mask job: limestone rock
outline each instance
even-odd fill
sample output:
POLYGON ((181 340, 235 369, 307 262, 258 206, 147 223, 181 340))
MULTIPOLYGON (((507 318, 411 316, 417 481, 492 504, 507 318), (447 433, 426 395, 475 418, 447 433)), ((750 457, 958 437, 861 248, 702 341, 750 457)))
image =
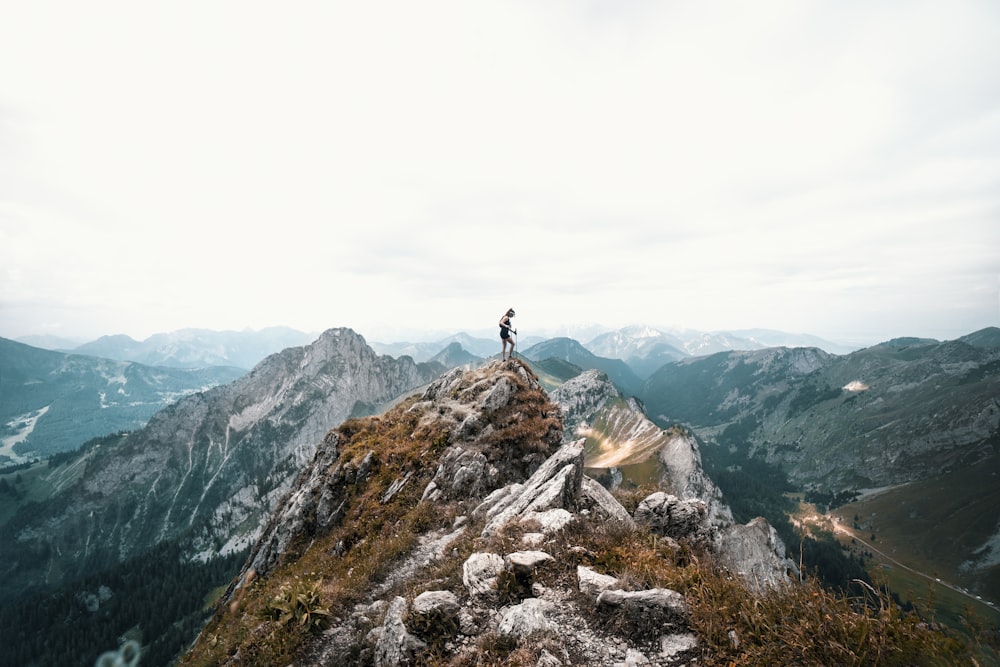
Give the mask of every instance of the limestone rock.
POLYGON ((424 493, 424 499, 439 500, 454 498, 485 497, 499 485, 499 470, 490 463, 483 452, 462 447, 451 447, 441 461, 435 474, 424 493))
POLYGON ((463 563, 463 582, 470 595, 474 596, 487 594, 496 591, 497 577, 503 570, 505 565, 502 557, 493 553, 474 553, 463 563))
POLYGON ((615 577, 599 573, 585 566, 577 566, 577 571, 578 587, 581 593, 585 594, 596 602, 600 594, 607 590, 620 588, 619 580, 615 577))
POLYGON ((383 626, 372 634, 376 638, 373 655, 375 667, 395 667, 412 664, 414 657, 426 648, 426 644, 408 632, 403 620, 408 609, 408 605, 404 597, 396 597, 389 605, 383 626))
POLYGON ((545 563, 553 560, 552 556, 542 551, 519 551, 507 555, 504 560, 506 568, 516 574, 529 576, 535 573, 538 568, 545 563))
POLYGON ((634 520, 616 499, 599 483, 585 475, 581 484, 581 498, 580 505, 590 510, 597 520, 608 521, 628 526, 634 525, 634 520))
POLYGON ((583 475, 583 440, 564 445, 545 461, 533 475, 528 479, 518 493, 508 495, 486 512, 489 519, 482 536, 487 537, 495 533, 499 528, 526 513, 558 508, 575 508, 583 475))
POLYGON ((765 519, 759 517, 744 525, 735 524, 719 533, 715 544, 715 548, 723 564, 738 574, 754 589, 761 590, 775 587, 789 582, 789 572, 797 572, 797 567, 793 561, 786 557, 784 544, 774 529, 765 519))
POLYGON ((640 615, 648 615, 653 612, 668 612, 679 617, 685 617, 690 610, 682 594, 669 589, 658 588, 637 591, 626 591, 615 589, 607 589, 600 593, 597 599, 597 604, 613 607, 620 607, 634 610, 640 615))
POLYGON ((451 591, 426 591, 417 596, 414 600, 412 605, 414 613, 424 616, 430 616, 435 614, 448 617, 456 616, 460 608, 458 599, 451 591))
POLYGON ((551 628, 551 623, 547 620, 546 615, 552 609, 552 604, 537 598, 528 598, 519 604, 506 608, 503 613, 497 630, 500 635, 521 639, 526 638, 535 633, 545 632, 551 628))
POLYGON ((557 532, 563 528, 574 519, 574 515, 568 511, 562 508, 554 508, 554 509, 538 512, 533 511, 525 513, 520 520, 521 523, 537 523, 541 530, 543 537, 557 532))
POLYGON ((666 635, 661 638, 660 645, 661 649, 660 656, 669 659, 679 658, 683 653, 695 650, 699 643, 696 635, 692 633, 680 633, 676 634, 666 635))
POLYGON ((694 499, 682 500, 673 495, 658 491, 641 501, 635 512, 635 520, 640 523, 646 525, 655 533, 676 539, 682 537, 707 540, 711 537, 712 529, 707 523, 707 507, 703 501, 694 499))

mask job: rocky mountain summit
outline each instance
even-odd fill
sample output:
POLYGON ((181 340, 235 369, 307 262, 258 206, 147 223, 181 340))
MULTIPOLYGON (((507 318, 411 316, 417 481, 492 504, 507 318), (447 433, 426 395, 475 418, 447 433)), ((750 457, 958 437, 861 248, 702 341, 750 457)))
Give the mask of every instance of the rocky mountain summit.
MULTIPOLYGON (((714 562, 714 571, 757 591, 793 585, 783 545, 763 519, 736 528, 715 489, 692 468, 699 460, 689 445, 686 457, 692 466, 666 467, 664 482, 623 500, 584 473, 586 438, 568 438, 563 422, 579 424, 602 403, 622 400, 600 375, 588 375, 562 393, 565 404, 552 402, 529 367, 518 359, 491 362, 475 370, 454 369, 381 416, 349 420, 328 433, 269 522, 215 616, 181 664, 407 665, 412 664, 491 664, 558 665, 684 664, 709 650, 691 620, 701 603, 688 598, 703 563, 714 562)), ((665 437, 673 462, 683 438, 665 437)))
MULTIPOLYGON (((760 519, 737 525, 722 495, 702 468, 700 447, 713 451, 684 426, 657 427, 645 415, 652 396, 626 397, 604 372, 584 372, 564 357, 499 363, 445 373, 444 363, 457 363, 459 348, 429 364, 380 356, 350 329, 331 329, 311 345, 272 355, 235 383, 186 397, 154 417, 145 429, 97 439, 71 456, 33 466, 17 476, 0 511, 0 627, 18 664, 87 664, 126 634, 142 645, 143 664, 170 665, 183 651, 186 665, 425 664, 429 665, 680 664, 854 664, 854 654, 887 651, 907 657, 935 648, 884 597, 846 603, 796 577, 770 524, 760 519), (205 602, 232 580, 223 602, 193 648, 190 643, 206 620, 205 602)), ((731 421, 758 398, 711 381, 719 358, 680 367, 671 400, 731 421)), ((814 374, 826 372, 827 359, 808 351, 801 357, 761 353, 769 376, 786 378, 792 392, 780 397, 792 409, 827 399, 814 374)), ((725 364, 725 379, 758 383, 755 367, 745 361, 725 364)), ((960 362, 971 387, 995 375, 995 366, 960 362)), ((913 357, 909 344, 896 343, 892 355, 913 357)), ((741 522, 759 511, 741 506, 741 522)))

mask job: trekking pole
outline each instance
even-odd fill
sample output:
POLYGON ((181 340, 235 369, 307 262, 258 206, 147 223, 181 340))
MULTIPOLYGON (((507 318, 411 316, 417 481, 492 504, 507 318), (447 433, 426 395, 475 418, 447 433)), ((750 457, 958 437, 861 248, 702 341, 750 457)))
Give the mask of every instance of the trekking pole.
POLYGON ((513 331, 514 337, 514 344, 512 348, 512 352, 511 354, 512 358, 516 353, 517 345, 517 331, 515 330, 513 331))

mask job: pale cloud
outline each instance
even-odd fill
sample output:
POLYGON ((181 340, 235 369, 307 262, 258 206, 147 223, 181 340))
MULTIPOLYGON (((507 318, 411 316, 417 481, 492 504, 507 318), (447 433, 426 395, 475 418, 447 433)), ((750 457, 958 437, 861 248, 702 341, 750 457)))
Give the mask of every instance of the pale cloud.
POLYGON ((1000 15, 995 3, 655 2, 201 3, 39 2, 0 9, 0 60, 17 64, 0 72, 0 335, 17 336, 45 329, 90 335, 123 331, 138 337, 185 326, 228 328, 285 324, 311 330, 350 325, 367 334, 388 328, 482 329, 512 304, 529 330, 592 321, 618 326, 636 321, 701 328, 783 327, 832 337, 881 339, 902 335, 956 336, 998 322, 1000 260, 1000 48, 993 37, 1000 15))

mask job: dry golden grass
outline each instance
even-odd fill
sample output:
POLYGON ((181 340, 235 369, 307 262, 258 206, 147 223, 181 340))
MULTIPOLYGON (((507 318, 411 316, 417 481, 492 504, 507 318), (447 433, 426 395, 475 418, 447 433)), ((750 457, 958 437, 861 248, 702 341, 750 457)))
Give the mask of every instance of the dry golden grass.
POLYGON ((751 594, 734 578, 717 571, 707 571, 698 584, 687 592, 692 605, 692 624, 708 648, 705 665, 830 665, 857 666, 974 665, 970 649, 954 637, 926 626, 915 614, 903 612, 884 591, 871 589, 864 598, 852 598, 826 589, 813 580, 794 584, 761 596, 751 594))

